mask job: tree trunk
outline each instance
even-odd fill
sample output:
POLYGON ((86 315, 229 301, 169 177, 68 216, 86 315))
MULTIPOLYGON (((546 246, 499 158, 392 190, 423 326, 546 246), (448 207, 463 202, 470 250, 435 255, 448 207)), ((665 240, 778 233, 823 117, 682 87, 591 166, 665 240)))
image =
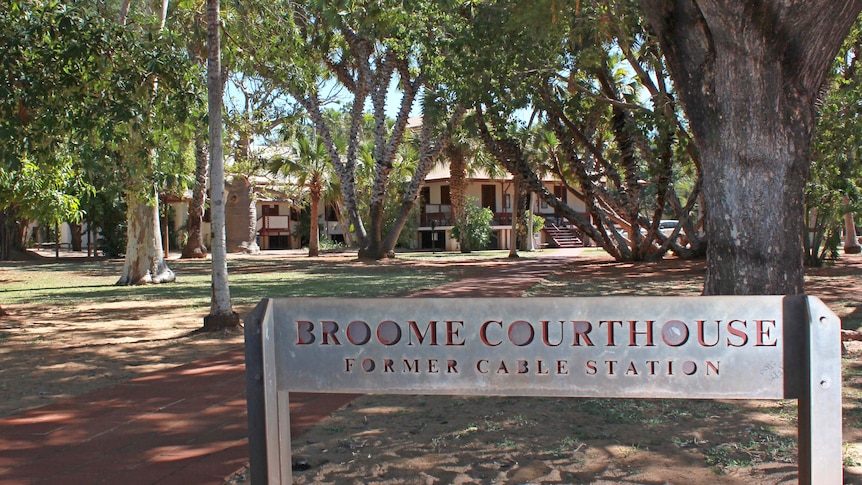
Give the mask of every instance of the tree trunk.
POLYGON ((511 228, 509 236, 509 258, 518 258, 518 224, 518 220, 517 213, 521 204, 521 176, 517 173, 513 175, 513 186, 511 224, 511 228))
POLYGON ((824 0, 809 2, 803 9, 791 2, 776 1, 727 3, 710 1, 644 0, 640 4, 658 37, 687 114, 703 164, 708 260, 704 294, 797 294, 803 292, 803 191, 808 173, 810 146, 815 119, 815 103, 827 70, 862 6, 862 0, 824 0))
POLYGON ((81 251, 83 247, 83 241, 82 224, 78 223, 69 223, 70 228, 71 242, 71 249, 74 251, 81 251))
POLYGON ((380 258, 394 256, 394 249, 399 236, 405 225, 419 197, 420 191, 431 169, 437 161, 442 151, 446 149, 454 131, 459 125, 466 111, 462 106, 456 106, 449 115, 448 122, 444 131, 434 139, 434 122, 430 119, 425 120, 422 126, 420 134, 420 146, 419 163, 410 181, 401 198, 401 207, 397 216, 390 228, 386 238, 383 242, 380 251, 380 258))
POLYGON ((87 258, 93 257, 93 231, 92 229, 93 225, 92 221, 87 220, 87 258))
POLYGON ((356 190, 356 154, 358 147, 364 103, 368 92, 362 91, 355 94, 354 105, 351 109, 349 141, 346 156, 342 157, 333 138, 326 120, 324 116, 316 93, 312 93, 306 97, 300 92, 295 96, 306 110, 314 125, 317 133, 326 148, 329 159, 333 166, 340 182, 342 197, 349 223, 353 228, 353 233, 361 250, 366 244, 368 237, 359 210, 359 205, 356 190))
POLYGON ((187 225, 188 231, 188 239, 182 251, 181 259, 198 258, 206 258, 207 250, 203 239, 202 224, 205 211, 206 191, 206 184, 208 173, 208 152, 203 133, 199 133, 195 138, 195 156, 196 160, 195 183, 193 190, 193 196, 189 206, 188 221, 187 225))
MULTIPOLYGON (((446 155, 450 163, 450 185, 451 207, 453 224, 464 224, 466 217, 466 167, 467 163, 465 149, 460 145, 451 143, 446 151, 446 155)), ((459 244, 461 253, 470 253, 472 249, 469 244, 468 232, 463 230, 459 232, 459 244)))
POLYGON ((340 203, 336 203, 335 211, 338 225, 341 231, 344 238, 344 243, 349 247, 354 245, 355 238, 353 234, 350 230, 348 222, 344 219, 342 207, 340 203))
POLYGON ((225 224, 225 184, 222 130, 222 102, 221 55, 219 33, 219 0, 207 0, 208 53, 207 66, 207 75, 209 135, 209 150, 211 169, 211 205, 213 233, 212 248, 212 289, 210 314, 204 318, 204 328, 215 329, 240 325, 239 316, 232 309, 228 278, 225 224))
POLYGON ((311 206, 308 257, 315 257, 319 255, 319 242, 320 236, 318 212, 319 210, 319 204, 321 197, 321 187, 310 187, 311 206))
POLYGON ((128 222, 126 254, 122 276, 116 284, 120 286, 126 286, 163 283, 175 281, 175 275, 166 263, 162 247, 161 234, 159 223, 157 197, 153 205, 133 194, 128 194, 127 199, 127 218, 128 222))
POLYGON ((10 259, 11 252, 17 231, 15 226, 11 208, 5 208, 0 215, 0 260, 5 261, 10 259))
POLYGON ((256 254, 260 253, 260 248, 257 242, 257 221, 256 196, 255 187, 253 181, 247 179, 248 201, 247 236, 245 241, 241 243, 240 247, 245 254, 256 254))
MULTIPOLYGON (((862 251, 862 247, 857 240, 857 236, 854 217, 852 211, 847 211, 844 216, 845 227, 844 250, 845 254, 858 254, 862 251)), ((849 198, 846 196, 843 197, 845 205, 849 204, 849 198)))
MULTIPOLYGON (((123 272, 116 285, 135 285, 163 283, 175 281, 175 274, 167 265, 162 245, 159 211, 158 194, 152 186, 148 187, 139 180, 128 180, 126 189, 127 209, 127 237, 126 254, 123 272), (153 202, 149 204, 145 195, 148 191, 153 198, 153 202)), ((166 20, 168 0, 162 0, 159 16, 159 33, 163 30, 166 20)), ((120 12, 119 23, 125 26, 130 2, 123 0, 120 12)), ((150 149, 148 153, 147 168, 152 169, 156 156, 155 149, 150 149)), ((158 80, 153 77, 154 87, 158 80)), ((134 146, 135 142, 129 142, 134 146)))
POLYGON ((161 219, 161 223, 162 225, 161 229, 162 233, 163 251, 166 258, 170 258, 170 248, 169 211, 169 206, 167 202, 168 201, 164 201, 164 213, 161 219))
POLYGON ((535 240, 533 228, 533 211, 534 205, 533 192, 528 190, 527 199, 526 226, 527 238, 527 243, 526 250, 530 252, 535 251, 535 240))

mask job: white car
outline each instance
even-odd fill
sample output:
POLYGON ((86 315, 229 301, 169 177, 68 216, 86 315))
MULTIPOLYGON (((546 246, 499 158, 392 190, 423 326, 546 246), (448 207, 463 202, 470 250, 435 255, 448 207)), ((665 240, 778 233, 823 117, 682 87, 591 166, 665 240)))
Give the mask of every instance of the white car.
POLYGON ((664 235, 669 237, 672 233, 678 224, 678 220, 661 220, 659 226, 659 231, 664 235))

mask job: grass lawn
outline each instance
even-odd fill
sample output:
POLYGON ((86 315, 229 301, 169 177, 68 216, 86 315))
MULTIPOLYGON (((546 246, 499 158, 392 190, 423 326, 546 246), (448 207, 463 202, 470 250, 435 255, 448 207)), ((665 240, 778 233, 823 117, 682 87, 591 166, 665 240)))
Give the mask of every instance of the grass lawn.
MULTIPOLYGON (((365 396, 308 435, 329 450, 333 477, 347 472, 334 465, 357 443, 367 455, 380 456, 384 467, 413 456, 409 473, 439 474, 448 467, 514 477, 509 460, 540 473, 560 472, 562 480, 639 483, 690 483, 693 477, 706 477, 710 483, 775 483, 795 470, 796 401, 707 401, 675 400, 406 397, 402 400, 365 396), (554 418, 564 414, 568 418, 560 426, 554 418), (366 434, 379 428, 380 438, 366 434)), ((242 334, 209 335, 198 332, 210 303, 210 261, 169 260, 177 276, 177 283, 140 287, 114 287, 122 269, 122 261, 53 261, 0 263, 0 305, 11 314, 0 322, 0 416, 122 381, 241 345, 242 334)), ((230 286, 235 309, 243 315, 264 297, 315 296, 373 297, 400 296, 481 275, 494 265, 512 264, 505 251, 471 253, 402 253, 395 259, 369 263, 357 261, 354 254, 330 254, 312 259, 295 252, 276 252, 255 256, 230 256, 229 263, 230 286)), ((659 263, 616 263, 598 250, 588 249, 560 266, 560 271, 528 290, 526 296, 699 295, 703 284, 704 263, 672 259, 659 263)), ((851 256, 830 267, 807 270, 808 293, 822 298, 842 319, 844 329, 857 329, 862 323, 862 256, 851 256)), ((856 473, 848 483, 862 483, 862 351, 857 347, 844 359, 844 464, 856 473)), ((353 467, 348 472, 367 478, 374 472, 353 467)), ((323 453, 310 444, 311 455, 323 453)), ((546 256, 543 251, 521 257, 546 256)), ((527 483, 544 474, 516 482, 527 483)), ((318 464, 321 474, 329 465, 318 464)))
MULTIPOLYGON (((506 256, 498 252, 484 252, 468 257, 455 253, 409 253, 392 260, 375 263, 359 262, 349 255, 309 258, 295 255, 230 257, 228 265, 229 281, 233 303, 238 306, 252 305, 266 297, 312 296, 373 297, 398 296, 438 286, 478 271, 474 266, 461 266, 458 262, 495 259, 506 256)), ((152 303, 162 300, 183 300, 190 309, 209 305, 211 261, 197 260, 170 260, 169 265, 177 275, 177 282, 169 284, 134 287, 114 286, 122 271, 122 261, 82 261, 45 262, 41 263, 25 262, 0 264, 0 304, 4 305, 43 302, 62 307, 75 305, 84 301, 95 303, 146 301, 152 303)))

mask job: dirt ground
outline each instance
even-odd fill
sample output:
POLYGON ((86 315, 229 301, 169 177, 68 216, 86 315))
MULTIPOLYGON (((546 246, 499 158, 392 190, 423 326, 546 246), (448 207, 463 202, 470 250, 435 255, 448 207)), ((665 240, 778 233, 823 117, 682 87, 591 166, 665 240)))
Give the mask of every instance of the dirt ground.
MULTIPOLYGON (((716 401, 394 396, 363 396, 294 440, 295 483, 454 484, 607 483, 647 484, 740 483, 796 483, 796 401, 716 401)), ((141 303, 82 304, 59 312, 48 302, 1 306, 10 314, 0 320, 0 417, 228 350, 242 344, 241 331, 210 334, 197 332, 204 316, 191 313, 181 300, 152 309, 141 303)), ((850 341, 845 361, 844 462, 847 483, 862 483, 862 346, 850 341)), ((850 256, 833 267, 811 271, 809 293, 821 296, 839 315, 858 321, 862 302, 862 256, 850 256)), ((565 278, 603 278, 621 280, 631 274, 633 266, 599 259, 574 263, 565 278)), ((665 276, 703 274, 702 262, 672 261, 668 266, 641 267, 665 276)), ((247 470, 240 470, 225 483, 248 484, 247 470)), ((250 308, 236 308, 244 316, 250 308)))

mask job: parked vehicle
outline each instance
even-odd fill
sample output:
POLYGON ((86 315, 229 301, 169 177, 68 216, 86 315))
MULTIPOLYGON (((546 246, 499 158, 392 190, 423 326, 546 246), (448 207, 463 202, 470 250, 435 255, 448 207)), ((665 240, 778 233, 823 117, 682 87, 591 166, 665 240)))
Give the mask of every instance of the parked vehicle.
POLYGON ((664 235, 669 237, 677 226, 679 221, 675 220, 661 220, 659 226, 659 231, 664 235))

